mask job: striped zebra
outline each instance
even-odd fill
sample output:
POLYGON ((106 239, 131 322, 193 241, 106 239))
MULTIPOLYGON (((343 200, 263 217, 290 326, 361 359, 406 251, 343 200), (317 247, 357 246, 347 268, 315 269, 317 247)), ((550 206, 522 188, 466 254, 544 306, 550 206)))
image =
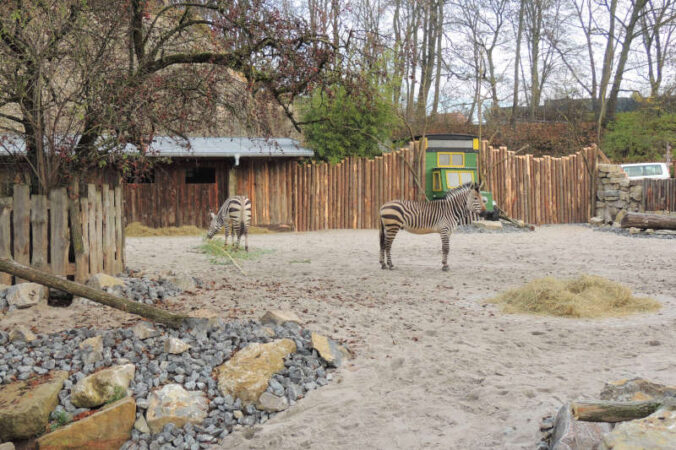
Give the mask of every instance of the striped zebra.
POLYGON ((432 201, 417 201, 397 200, 386 203, 380 208, 380 262, 382 269, 394 269, 391 259, 391 246, 398 231, 402 228, 412 233, 419 234, 440 233, 442 241, 442 270, 448 271, 447 259, 449 251, 449 240, 451 232, 458 226, 470 223, 486 210, 478 185, 473 183, 468 183, 448 191, 443 199, 432 201), (385 261, 385 253, 387 257, 387 265, 385 261))
POLYGON ((231 231, 232 237, 232 244, 235 248, 239 248, 241 236, 244 235, 245 241, 245 250, 248 251, 248 234, 251 218, 251 201, 245 196, 236 196, 227 199, 221 207, 217 214, 210 212, 211 221, 207 236, 209 240, 224 226, 225 246, 227 245, 229 231, 231 231), (237 243, 235 246, 235 232, 237 235, 237 243))

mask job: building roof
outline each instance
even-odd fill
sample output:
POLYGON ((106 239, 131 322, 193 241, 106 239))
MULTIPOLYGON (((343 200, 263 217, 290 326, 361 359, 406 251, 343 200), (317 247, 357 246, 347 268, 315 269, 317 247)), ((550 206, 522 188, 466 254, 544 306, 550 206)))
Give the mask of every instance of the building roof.
MULTIPOLYGON (((190 137, 187 141, 164 136, 154 138, 149 147, 149 156, 168 157, 189 157, 193 158, 214 157, 314 157, 314 151, 300 146, 299 142, 290 138, 267 138, 223 137, 190 137)), ((10 137, 4 141, 4 147, 12 153, 25 153, 25 147, 22 137, 10 137)), ((136 151, 135 146, 128 144, 124 150, 131 153, 136 151)), ((0 149, 0 156, 8 154, 0 149)))
POLYGON ((222 137, 198 137, 188 138, 188 143, 167 137, 156 137, 149 147, 149 152, 155 152, 155 155, 165 157, 235 157, 239 154, 239 157, 310 157, 314 156, 314 151, 301 147, 298 141, 290 138, 268 138, 222 137))

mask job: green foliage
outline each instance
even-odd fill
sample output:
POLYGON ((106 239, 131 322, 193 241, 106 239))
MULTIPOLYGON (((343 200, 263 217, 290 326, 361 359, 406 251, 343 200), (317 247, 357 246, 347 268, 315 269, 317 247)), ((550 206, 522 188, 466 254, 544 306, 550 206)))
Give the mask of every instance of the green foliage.
POLYGON ((386 89, 377 88, 374 82, 368 82, 358 88, 348 88, 336 85, 327 90, 317 91, 302 105, 302 120, 309 123, 303 130, 307 147, 314 150, 318 159, 336 163, 349 156, 373 157, 381 154, 380 144, 389 143, 392 133, 398 121, 394 107, 388 99, 386 89))
POLYGON ((113 395, 110 399, 105 402, 106 405, 109 404, 116 402, 126 397, 127 395, 127 390, 121 386, 115 386, 114 388, 113 395))
POLYGON ((65 411, 57 411, 54 415, 55 422, 51 423, 50 426, 51 430, 54 430, 60 427, 64 426, 72 421, 71 415, 65 411))
POLYGON ((609 158, 619 161, 660 161, 664 159, 666 142, 676 143, 676 113, 659 113, 649 110, 641 110, 632 112, 618 113, 614 121, 608 125, 608 129, 603 139, 602 146, 603 150, 609 158))

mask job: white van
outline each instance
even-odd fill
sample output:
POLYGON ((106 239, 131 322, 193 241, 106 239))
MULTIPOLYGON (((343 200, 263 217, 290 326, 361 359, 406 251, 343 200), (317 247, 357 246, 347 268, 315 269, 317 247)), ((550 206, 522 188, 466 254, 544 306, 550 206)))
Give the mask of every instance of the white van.
POLYGON ((664 163, 635 163, 633 164, 622 164, 621 166, 630 179, 643 179, 647 178, 654 179, 670 179, 670 174, 668 166, 664 163))

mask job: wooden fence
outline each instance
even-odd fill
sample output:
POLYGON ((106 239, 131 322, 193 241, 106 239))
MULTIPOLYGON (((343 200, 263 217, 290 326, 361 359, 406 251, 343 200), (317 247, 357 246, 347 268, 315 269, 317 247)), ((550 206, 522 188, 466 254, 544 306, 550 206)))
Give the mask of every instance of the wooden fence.
POLYGON ((642 203, 645 211, 676 211, 676 179, 643 179, 643 194, 642 203))
POLYGON ((484 143, 480 151, 481 170, 485 185, 484 189, 493 193, 495 202, 511 217, 535 224, 583 223, 588 221, 592 213, 592 202, 596 191, 595 186, 598 151, 596 147, 585 148, 569 156, 558 158, 547 156, 537 158, 532 155, 519 155, 505 147, 493 148, 484 143))
MULTIPOLYGON (((412 146, 371 159, 363 158, 349 158, 337 164, 320 163, 300 164, 292 160, 273 164, 245 165, 237 169, 236 194, 247 194, 253 202, 252 224, 288 224, 298 231, 344 228, 377 228, 378 210, 383 203, 395 199, 416 199, 419 193, 411 167, 416 167, 414 147, 412 146)), ((572 223, 589 221, 593 197, 597 156, 596 148, 586 148, 570 156, 559 158, 546 157, 536 158, 531 155, 519 155, 504 148, 495 149, 484 143, 480 151, 481 170, 485 181, 484 189, 493 192, 495 200, 511 217, 535 224, 572 223)), ((421 173, 419 180, 424 190, 425 180, 421 173)))
MULTIPOLYGON (((12 197, 0 198, 0 257, 10 257, 18 262, 62 276, 70 277, 78 281, 85 281, 90 274, 102 272, 116 274, 124 270, 123 200, 121 186, 113 188, 106 184, 99 186, 87 184, 87 196, 75 200, 79 216, 83 240, 83 251, 77 255, 71 241, 71 223, 69 215, 69 198, 66 188, 53 189, 48 195, 30 195, 28 185, 14 185, 12 197)), ((11 284, 11 275, 0 273, 0 283, 11 284)))

